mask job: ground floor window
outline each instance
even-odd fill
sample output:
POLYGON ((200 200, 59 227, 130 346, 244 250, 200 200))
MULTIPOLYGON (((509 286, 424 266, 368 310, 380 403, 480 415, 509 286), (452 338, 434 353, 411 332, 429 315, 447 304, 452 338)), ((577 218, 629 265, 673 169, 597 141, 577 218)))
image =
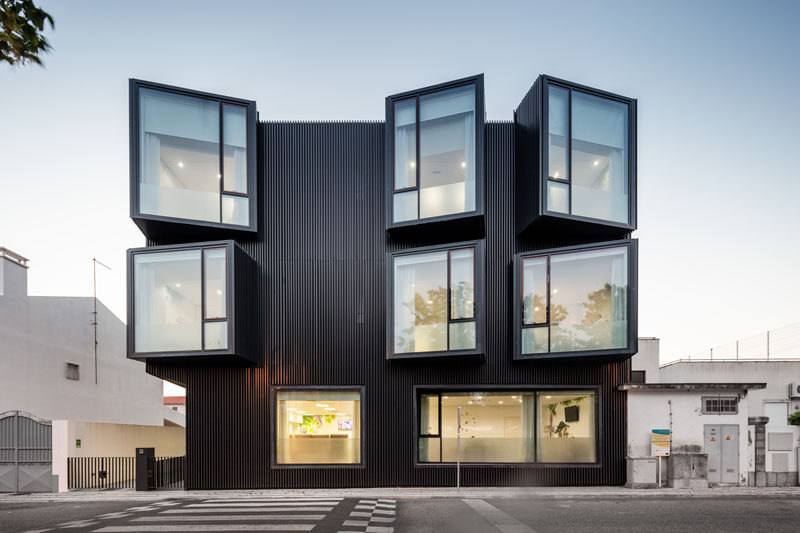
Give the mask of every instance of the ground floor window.
POLYGON ((499 391, 422 391, 418 397, 418 462, 423 463, 457 462, 458 408, 461 407, 461 461, 467 463, 592 463, 597 461, 596 396, 595 391, 540 391, 511 389, 499 391))
POLYGON ((361 464, 361 391, 357 389, 304 390, 290 389, 281 389, 276 392, 276 463, 281 464, 361 464))

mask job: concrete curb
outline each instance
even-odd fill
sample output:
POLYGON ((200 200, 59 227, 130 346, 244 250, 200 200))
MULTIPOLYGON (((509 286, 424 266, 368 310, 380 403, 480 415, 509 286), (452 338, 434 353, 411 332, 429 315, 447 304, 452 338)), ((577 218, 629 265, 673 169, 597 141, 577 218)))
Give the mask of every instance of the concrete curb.
POLYGON ((107 490, 85 490, 62 493, 0 494, 0 503, 59 502, 126 501, 136 502, 164 500, 168 499, 189 500, 224 498, 288 498, 321 497, 412 499, 451 498, 509 499, 516 498, 547 499, 663 499, 698 498, 800 498, 800 487, 759 488, 753 487, 723 487, 704 489, 629 489, 617 487, 571 487, 567 488, 533 487, 509 488, 504 487, 456 488, 389 488, 332 489, 303 489, 289 490, 285 489, 257 490, 211 490, 189 491, 171 490, 147 492, 137 492, 131 489, 107 490))

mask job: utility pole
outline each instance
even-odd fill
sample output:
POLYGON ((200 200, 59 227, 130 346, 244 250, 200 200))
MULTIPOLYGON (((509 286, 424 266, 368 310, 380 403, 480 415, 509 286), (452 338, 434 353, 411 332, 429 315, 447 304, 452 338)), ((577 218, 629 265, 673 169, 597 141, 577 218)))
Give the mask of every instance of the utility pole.
POLYGON ((97 347, 98 343, 97 336, 97 324, 98 326, 97 314, 96 267, 99 264, 109 270, 111 270, 111 268, 94 258, 93 259, 93 323, 92 321, 94 332, 94 370, 95 384, 98 384, 98 356, 97 347))

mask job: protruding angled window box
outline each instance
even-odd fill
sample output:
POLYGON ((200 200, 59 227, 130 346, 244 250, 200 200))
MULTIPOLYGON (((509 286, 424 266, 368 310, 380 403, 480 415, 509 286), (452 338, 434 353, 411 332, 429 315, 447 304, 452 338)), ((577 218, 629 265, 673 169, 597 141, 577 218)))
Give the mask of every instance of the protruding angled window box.
POLYGON ((483 240, 391 252, 387 255, 387 359, 476 356, 483 356, 485 295, 484 250, 483 240))
POLYGON ((531 227, 600 236, 622 236, 636 229, 636 100, 547 76, 540 76, 515 112, 515 140, 517 184, 517 219, 518 233, 523 233, 531 227))
POLYGON ((454 231, 463 232, 477 228, 469 234, 482 235, 484 206, 484 107, 483 74, 467 78, 386 97, 386 229, 397 232, 412 231, 424 225, 426 232, 447 232, 451 237, 454 231))
POLYGON ((599 245, 581 246, 516 254, 514 270, 514 309, 515 359, 522 360, 556 358, 594 358, 611 361, 626 359, 637 352, 637 240, 622 240, 607 242, 599 245))
POLYGON ((131 217, 147 237, 152 239, 173 238, 203 240, 257 231, 256 172, 256 102, 195 91, 132 79, 130 85, 130 181, 131 217))
POLYGON ((244 250, 231 240, 210 242, 128 249, 128 357, 142 360, 195 358, 231 362, 257 362, 257 353, 250 325, 254 316, 255 288, 254 262, 244 250))

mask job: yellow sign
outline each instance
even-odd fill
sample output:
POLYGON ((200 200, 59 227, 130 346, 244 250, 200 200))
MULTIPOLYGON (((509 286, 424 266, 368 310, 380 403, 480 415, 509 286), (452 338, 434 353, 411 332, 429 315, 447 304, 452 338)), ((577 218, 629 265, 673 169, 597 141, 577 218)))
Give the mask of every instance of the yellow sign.
POLYGON ((671 432, 667 429, 653 429, 651 432, 651 456, 657 457, 670 456, 671 438, 671 432))

